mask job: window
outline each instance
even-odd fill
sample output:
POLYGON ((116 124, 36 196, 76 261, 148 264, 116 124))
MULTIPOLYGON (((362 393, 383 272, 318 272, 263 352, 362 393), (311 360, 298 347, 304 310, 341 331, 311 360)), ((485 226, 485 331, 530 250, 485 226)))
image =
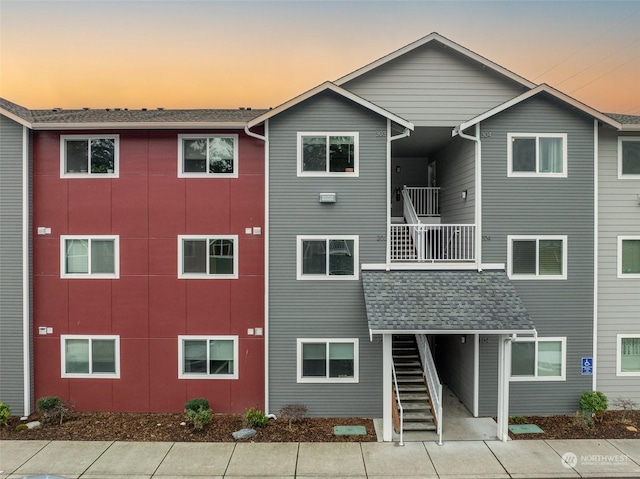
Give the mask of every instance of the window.
POLYGON ((617 334, 617 376, 640 376, 640 334, 617 334))
POLYGON ((358 339, 297 339, 297 382, 302 383, 335 382, 358 383, 358 339))
POLYGON ((524 236, 507 236, 508 245, 507 249, 508 261, 508 276, 512 279, 567 279, 567 236, 538 236, 534 237, 524 236))
POLYGON ((640 236, 618 236, 618 278, 640 278, 640 236))
POLYGON ((238 379, 238 336, 178 336, 178 345, 179 355, 178 377, 182 379, 238 379))
POLYGON ((565 380, 566 346, 566 338, 520 338, 511 343, 511 381, 542 380, 565 380))
POLYGON ((179 278, 238 279, 238 253, 237 249, 238 235, 230 235, 226 236, 178 236, 179 278))
POLYGON ((62 377, 114 378, 120 378, 119 346, 119 336, 92 336, 70 335, 61 335, 61 352, 62 377))
POLYGON ((179 163, 178 176, 186 178, 219 177, 238 178, 238 135, 223 135, 207 134, 205 135, 179 135, 179 149, 178 153, 179 163))
POLYGON ((535 176, 540 175, 556 177, 567 177, 567 134, 543 134, 509 133, 507 154, 508 162, 508 176, 512 177, 523 176, 535 176))
POLYGON ((298 133, 298 160, 298 176, 322 176, 326 175, 337 176, 358 176, 358 146, 359 136, 357 132, 335 132, 333 133, 298 133))
POLYGON ((61 278, 90 278, 94 279, 119 277, 119 236, 98 236, 61 236, 61 278))
POLYGON ((61 177, 118 177, 119 135, 92 136, 80 135, 63 135, 60 137, 61 143, 61 177))
POLYGON ((619 165, 618 178, 631 178, 640 179, 640 137, 618 137, 618 160, 619 165))
POLYGON ((358 269, 359 265, 358 252, 358 236, 297 236, 297 280, 349 280, 358 279, 358 269))

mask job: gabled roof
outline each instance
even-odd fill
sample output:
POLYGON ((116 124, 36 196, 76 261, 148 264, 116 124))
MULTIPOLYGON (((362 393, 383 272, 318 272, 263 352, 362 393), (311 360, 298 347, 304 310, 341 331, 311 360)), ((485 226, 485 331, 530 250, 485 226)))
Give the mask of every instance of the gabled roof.
POLYGON ((543 93, 547 94, 600 121, 617 129, 621 129, 621 124, 612 118, 545 84, 541 84, 535 88, 524 93, 468 121, 457 126, 454 130, 454 134, 467 129, 481 122, 534 96, 543 93))
POLYGON ((432 33, 373 62, 347 75, 340 78, 334 82, 337 85, 341 85, 401 56, 411 51, 430 43, 438 43, 451 49, 510 79, 528 88, 534 88, 536 84, 495 63, 480 55, 446 38, 435 32, 432 33))
POLYGON ((383 116, 408 129, 413 130, 414 124, 378 106, 373 103, 338 86, 328 81, 310 90, 255 118, 248 122, 247 128, 251 128, 281 113, 286 110, 295 106, 320 93, 327 91, 331 91, 368 109, 383 116))
POLYGON ((7 100, 3 98, 0 98, 0 114, 4 115, 20 124, 24 126, 31 127, 31 120, 32 122, 31 112, 27 109, 21 106, 7 100))
POLYGON ((629 115, 621 114, 607 113, 606 115, 615 120, 619 122, 622 126, 622 130, 629 130, 633 131, 637 130, 640 131, 640 115, 629 115))

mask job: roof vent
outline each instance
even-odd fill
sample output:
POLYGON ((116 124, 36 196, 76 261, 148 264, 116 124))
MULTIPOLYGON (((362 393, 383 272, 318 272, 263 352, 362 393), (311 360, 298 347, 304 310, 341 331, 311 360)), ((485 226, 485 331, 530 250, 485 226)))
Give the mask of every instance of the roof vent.
POLYGON ((239 110, 244 111, 245 109, 245 107, 239 107, 239 110))
POLYGON ((251 111, 252 109, 252 107, 247 107, 246 109, 247 111, 251 111))
POLYGON ((85 111, 87 111, 91 109, 88 107, 85 107, 81 108, 85 111))
POLYGON ((104 109, 107 111, 111 111, 111 109, 109 108, 104 109))
POLYGON ((147 111, 147 108, 141 108, 141 111, 147 111))
POLYGON ((121 111, 121 108, 114 108, 114 111, 121 111))
POLYGON ((60 107, 56 107, 51 110, 54 112, 58 112, 62 111, 62 108, 60 107))
POLYGON ((164 109, 164 107, 158 107, 157 110, 159 111, 163 111, 164 109))

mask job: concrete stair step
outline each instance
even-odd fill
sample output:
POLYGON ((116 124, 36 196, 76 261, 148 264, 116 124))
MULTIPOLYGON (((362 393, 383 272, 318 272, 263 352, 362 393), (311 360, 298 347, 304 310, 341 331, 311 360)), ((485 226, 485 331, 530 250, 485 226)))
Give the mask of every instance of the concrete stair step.
POLYGON ((436 430, 436 426, 431 422, 405 422, 403 426, 403 431, 431 431, 436 430))
POLYGON ((402 402, 402 406, 405 414, 412 412, 418 412, 431 413, 431 407, 428 402, 402 402))
POLYGON ((424 380, 422 375, 417 375, 415 376, 404 376, 400 378, 398 378, 397 383, 398 381, 398 385, 405 384, 424 384, 424 380))
POLYGON ((424 393, 408 392, 401 392, 399 393, 400 399, 403 403, 403 405, 405 401, 423 401, 428 403, 429 401, 428 396, 423 392, 424 393))
POLYGON ((422 375, 422 370, 414 367, 409 367, 411 368, 396 368, 396 375, 422 375))
POLYGON ((433 421, 433 416, 430 410, 426 411, 404 411, 404 421, 415 422, 426 422, 433 421))
POLYGON ((411 384, 407 385, 398 385, 398 391, 401 393, 406 392, 410 393, 413 392, 418 393, 422 392, 422 393, 426 394, 427 390, 425 385, 420 385, 416 384, 414 385, 411 384))

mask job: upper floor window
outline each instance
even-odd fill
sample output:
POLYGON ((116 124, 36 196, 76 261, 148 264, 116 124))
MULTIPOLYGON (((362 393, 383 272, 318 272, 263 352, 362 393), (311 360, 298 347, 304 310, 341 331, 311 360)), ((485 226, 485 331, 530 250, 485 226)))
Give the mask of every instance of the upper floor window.
POLYGON ((212 278, 234 279, 238 278, 238 254, 237 250, 238 236, 234 235, 206 236, 200 235, 178 236, 179 278, 212 278))
POLYGON ((567 177, 567 134, 558 134, 542 133, 538 134, 520 133, 508 133, 508 147, 507 151, 508 167, 508 176, 513 177, 536 176, 540 175, 556 177, 567 177))
POLYGON ((618 236, 618 278, 640 278, 640 236, 618 236))
POLYGON ((617 376, 640 376, 640 334, 617 334, 617 376))
POLYGON ((542 338, 520 338, 511 343, 511 381, 542 380, 565 380, 566 349, 566 338, 562 337, 558 338, 542 338))
POLYGON ((238 135, 228 134, 221 135, 217 134, 185 134, 179 136, 179 148, 178 153, 179 163, 178 176, 186 178, 217 177, 238 178, 238 135))
POLYGON ((309 235, 297 237, 297 279, 302 280, 333 279, 346 280, 358 279, 358 268, 359 264, 358 253, 358 236, 327 236, 309 235))
POLYGON ((297 339, 297 382, 301 383, 338 382, 357 383, 359 364, 358 339, 312 339, 297 339))
POLYGON ((238 379, 238 336, 179 336, 178 343, 179 372, 178 377, 182 379, 238 379))
POLYGON ((618 161, 619 165, 618 176, 620 178, 633 178, 640 179, 640 137, 618 137, 618 161))
POLYGON ((298 149, 297 159, 298 167, 298 176, 322 176, 326 175, 339 176, 358 176, 358 166, 359 134, 355 132, 339 132, 327 133, 299 132, 297 137, 298 149))
POLYGON ((508 276, 512 279, 567 279, 567 236, 513 236, 507 237, 508 244, 507 249, 508 263, 507 268, 508 276))
POLYGON ((112 378, 120 378, 119 346, 119 336, 93 336, 71 335, 61 335, 61 357, 62 377, 112 378))
POLYGON ((82 236, 74 235, 72 236, 61 236, 61 277, 66 278, 119 278, 119 237, 102 235, 82 236))
POLYGON ((61 177, 118 177, 119 140, 119 135, 102 135, 98 136, 76 135, 62 135, 60 139, 61 145, 61 177))

